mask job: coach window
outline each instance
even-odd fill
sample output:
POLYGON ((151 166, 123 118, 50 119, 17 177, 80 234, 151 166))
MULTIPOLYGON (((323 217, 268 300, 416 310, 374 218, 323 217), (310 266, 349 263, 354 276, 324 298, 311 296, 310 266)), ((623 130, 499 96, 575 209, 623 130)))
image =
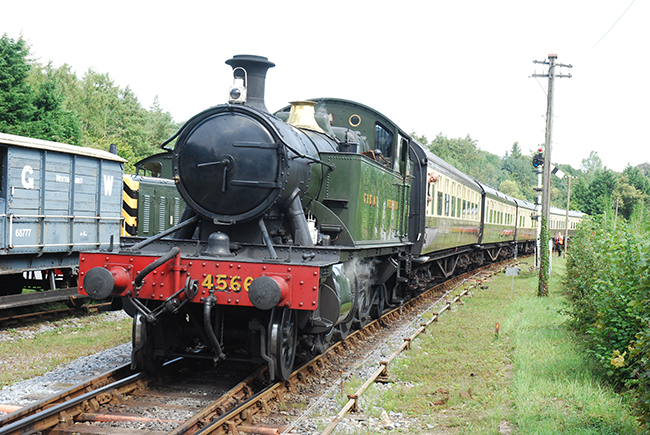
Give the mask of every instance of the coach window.
POLYGON ((442 216, 443 212, 443 192, 440 192, 439 190, 437 197, 437 214, 438 216, 442 216))
POLYGON ((377 123, 375 126, 375 149, 379 149, 387 160, 390 162, 391 160, 392 154, 393 134, 384 127, 377 123))
POLYGON ((451 196, 451 216, 454 217, 455 217, 456 213, 456 201, 454 196, 451 196))
POLYGON ((433 215, 434 213, 435 188, 435 184, 433 183, 429 183, 429 189, 427 198, 428 204, 427 209, 429 210, 429 214, 433 215))

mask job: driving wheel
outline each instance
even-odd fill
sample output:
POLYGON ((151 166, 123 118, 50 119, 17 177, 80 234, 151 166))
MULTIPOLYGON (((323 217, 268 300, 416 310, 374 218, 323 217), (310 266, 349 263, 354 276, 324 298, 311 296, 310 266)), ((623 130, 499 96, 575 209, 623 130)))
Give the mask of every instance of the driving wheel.
POLYGON ((297 325, 295 311, 283 308, 284 309, 275 308, 272 313, 271 322, 269 329, 269 356, 275 361, 275 376, 282 380, 286 380, 291 375, 296 354, 297 342, 297 325))

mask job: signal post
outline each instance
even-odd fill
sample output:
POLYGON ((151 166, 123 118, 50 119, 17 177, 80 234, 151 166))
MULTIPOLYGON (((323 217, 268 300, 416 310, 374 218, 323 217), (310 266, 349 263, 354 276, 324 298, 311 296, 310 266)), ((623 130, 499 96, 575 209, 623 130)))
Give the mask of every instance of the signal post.
POLYGON ((541 226, 538 241, 539 273, 539 281, 538 296, 548 296, 548 282, 550 273, 549 260, 549 253, 546 245, 549 239, 548 225, 550 216, 550 190, 551 162, 552 141, 553 111, 554 81, 555 77, 561 78, 566 77, 570 78, 571 74, 564 75, 555 73, 555 67, 561 67, 572 68, 572 65, 556 64, 557 54, 549 54, 547 61, 532 61, 537 64, 549 65, 547 74, 533 74, 532 77, 548 77, 547 106, 545 144, 545 153, 543 161, 548 162, 542 167, 544 168, 543 185, 541 199, 542 210, 541 219, 541 226))
POLYGON ((543 147, 538 147, 538 153, 534 155, 532 163, 538 176, 538 184, 535 190, 537 191, 536 208, 537 215, 535 217, 538 223, 536 227, 536 268, 540 270, 540 242, 541 220, 538 207, 541 205, 542 201, 543 181, 542 170, 544 164, 543 147))

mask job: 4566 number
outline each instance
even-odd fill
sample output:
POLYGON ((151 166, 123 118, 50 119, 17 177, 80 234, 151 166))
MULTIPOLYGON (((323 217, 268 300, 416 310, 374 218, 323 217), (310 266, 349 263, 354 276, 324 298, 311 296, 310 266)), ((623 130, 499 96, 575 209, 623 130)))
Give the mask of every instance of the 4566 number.
POLYGON ((254 278, 252 276, 244 277, 239 276, 217 275, 208 274, 204 279, 201 285, 204 288, 208 290, 225 291, 232 291, 236 293, 240 292, 242 289, 247 292, 249 291, 249 287, 254 278))

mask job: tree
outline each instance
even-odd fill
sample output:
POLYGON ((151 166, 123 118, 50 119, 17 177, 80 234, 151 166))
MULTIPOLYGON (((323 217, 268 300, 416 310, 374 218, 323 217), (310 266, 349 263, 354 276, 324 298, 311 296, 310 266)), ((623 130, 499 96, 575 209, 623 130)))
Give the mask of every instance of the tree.
POLYGON ((636 208, 642 204, 646 196, 630 182, 628 176, 624 174, 619 177, 616 181, 616 186, 612 194, 614 205, 618 200, 618 214, 627 219, 629 219, 636 208))
POLYGON ((512 146, 511 150, 504 155, 502 165, 503 171, 507 173, 507 179, 514 180, 518 186, 518 189, 521 193, 519 197, 526 200, 533 201, 536 196, 536 192, 532 189, 537 186, 536 174, 531 163, 532 159, 532 155, 528 156, 524 156, 519 145, 516 141, 512 146))
POLYGON ((149 111, 144 109, 129 85, 123 88, 116 85, 108 74, 100 73, 89 68, 80 80, 68 64, 55 68, 51 62, 43 65, 29 59, 29 46, 21 36, 16 42, 5 34, 0 40, 0 131, 9 133, 108 150, 110 144, 117 144, 120 155, 130 161, 124 168, 128 171, 138 159, 160 152, 159 145, 179 128, 168 112, 163 111, 157 99, 149 111))
POLYGON ((424 135, 418 135, 414 130, 411 134, 411 137, 419 143, 427 148, 429 148, 429 142, 428 138, 424 135))
POLYGON ((475 142, 468 134, 464 139, 458 138, 449 139, 440 133, 429 145, 429 150, 453 166, 465 173, 468 174, 479 165, 477 163, 479 153, 475 142))
POLYGON ((644 195, 650 195, 650 180, 647 175, 642 172, 640 165, 636 167, 632 167, 628 165, 623 171, 623 175, 627 177, 627 181, 644 195))
POLYGON ((33 67, 29 58, 29 48, 22 37, 16 42, 5 34, 0 40, 0 131, 37 138, 77 144, 80 136, 80 132, 77 115, 73 111, 65 110, 62 106, 63 99, 61 93, 57 89, 56 82, 46 74, 32 85, 29 79, 33 67))
POLYGON ((616 184, 617 176, 614 172, 606 169, 602 169, 593 174, 593 180, 588 184, 586 178, 578 180, 572 193, 579 210, 590 215, 598 215, 603 214, 606 209, 605 207, 609 208, 616 184))
POLYGON ((588 158, 582 160, 582 171, 588 183, 592 182, 594 177, 597 172, 603 169, 602 161, 595 151, 591 151, 591 152, 588 158))
POLYGON ((146 114, 144 122, 145 135, 144 138, 146 144, 151 153, 160 152, 160 144, 173 135, 180 127, 180 126, 175 123, 170 113, 163 111, 159 103, 158 96, 156 96, 152 105, 146 114))
POLYGON ((636 166, 646 177, 650 177, 650 163, 646 162, 636 166))
POLYGON ((23 134, 27 129, 27 125, 31 120, 36 110, 33 103, 34 95, 32 88, 24 81, 28 75, 30 68, 27 58, 29 54, 29 48, 22 36, 16 41, 8 37, 6 32, 0 40, 0 131, 13 134, 23 134))
POLYGON ((31 136, 66 143, 78 144, 81 136, 78 119, 76 112, 63 109, 62 104, 62 97, 57 91, 55 82, 49 79, 40 86, 39 91, 34 100, 34 104, 36 108, 35 115, 29 130, 31 136))
POLYGON ((520 191, 518 185, 515 181, 509 180, 503 180, 499 186, 499 190, 505 194, 510 196, 514 198, 522 198, 523 196, 520 191))

